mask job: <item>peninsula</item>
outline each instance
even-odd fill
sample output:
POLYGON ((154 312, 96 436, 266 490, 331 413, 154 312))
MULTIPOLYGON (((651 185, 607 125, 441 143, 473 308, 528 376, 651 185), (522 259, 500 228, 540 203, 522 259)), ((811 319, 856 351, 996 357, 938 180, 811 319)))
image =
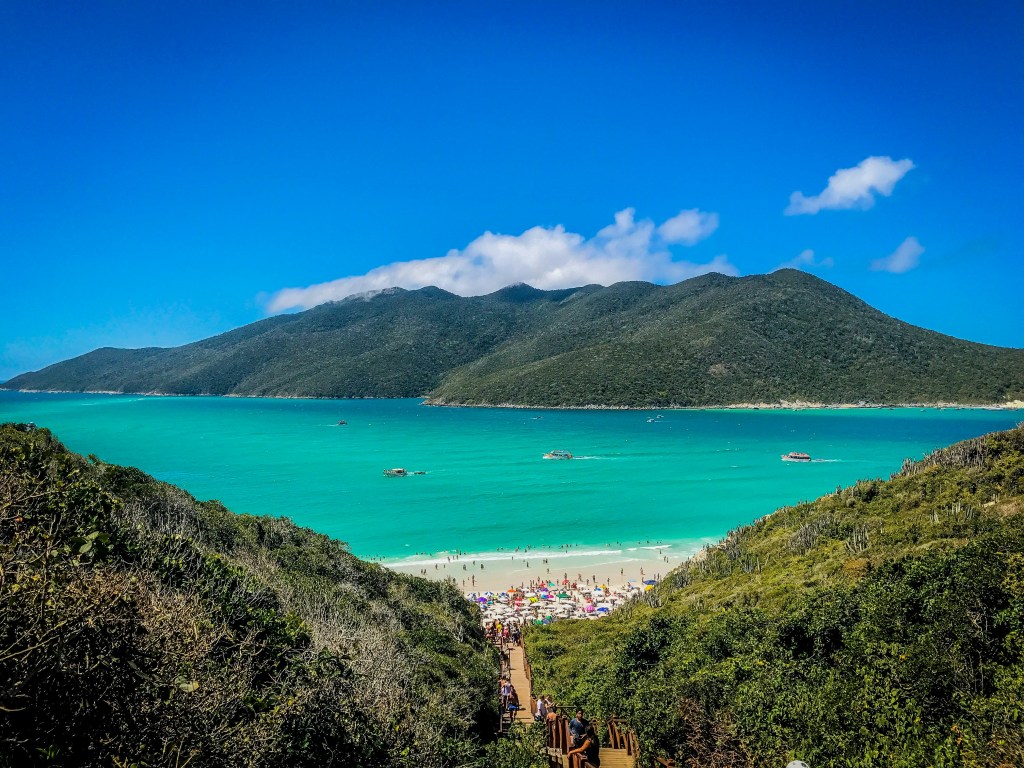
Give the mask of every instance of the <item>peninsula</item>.
POLYGON ((102 349, 8 380, 2 388, 22 390, 317 398, 426 397, 428 404, 539 407, 708 407, 755 403, 869 404, 926 403, 1001 405, 1024 399, 1024 350, 994 347, 953 338, 891 318, 842 289, 800 270, 784 269, 769 274, 735 278, 713 273, 668 286, 639 282, 548 291, 517 284, 485 296, 461 297, 437 288, 395 289, 324 304, 301 313, 276 316, 178 348, 102 349))

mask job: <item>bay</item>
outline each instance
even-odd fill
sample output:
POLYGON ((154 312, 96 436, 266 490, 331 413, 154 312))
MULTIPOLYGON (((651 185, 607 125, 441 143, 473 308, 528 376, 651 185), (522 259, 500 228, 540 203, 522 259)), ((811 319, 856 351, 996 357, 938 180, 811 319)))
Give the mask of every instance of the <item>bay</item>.
POLYGON ((890 476, 904 461, 956 441, 1016 425, 1020 412, 976 409, 940 409, 573 411, 426 407, 417 400, 305 400, 203 397, 168 397, 0 392, 0 421, 34 422, 53 431, 70 449, 114 463, 136 466, 203 499, 217 498, 235 512, 281 516, 347 542, 355 554, 395 561, 458 551, 484 553, 535 547, 597 549, 623 543, 672 545, 692 550, 784 505, 812 499, 860 479, 890 476), (816 458, 812 463, 781 462, 781 453, 804 451, 816 458), (553 449, 571 450, 573 461, 545 461, 541 455, 553 449), (393 466, 427 474, 387 479, 382 471, 393 466))

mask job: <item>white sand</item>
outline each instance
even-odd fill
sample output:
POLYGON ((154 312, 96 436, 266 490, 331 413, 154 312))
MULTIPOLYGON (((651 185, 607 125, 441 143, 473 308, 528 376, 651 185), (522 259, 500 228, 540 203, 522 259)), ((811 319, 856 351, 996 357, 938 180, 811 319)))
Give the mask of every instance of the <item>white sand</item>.
POLYGON ((547 548, 518 552, 465 553, 458 555, 438 555, 382 564, 394 570, 435 580, 453 579, 463 593, 507 590, 510 586, 521 587, 538 578, 559 582, 566 578, 582 585, 605 584, 625 585, 630 581, 638 583, 648 579, 659 579, 703 547, 705 541, 680 544, 654 544, 642 543, 617 545, 607 548, 547 548))

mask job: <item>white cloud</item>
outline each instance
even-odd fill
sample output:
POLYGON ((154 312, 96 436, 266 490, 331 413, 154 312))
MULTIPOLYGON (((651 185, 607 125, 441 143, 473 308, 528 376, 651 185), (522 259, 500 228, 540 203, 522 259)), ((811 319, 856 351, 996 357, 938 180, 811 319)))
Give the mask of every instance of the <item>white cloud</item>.
POLYGON ((911 270, 918 266, 920 256, 925 250, 915 237, 907 237, 893 253, 886 257, 874 260, 871 264, 871 269, 875 271, 884 271, 897 274, 901 274, 911 270))
POLYGON ((698 209, 682 210, 679 214, 662 223, 657 229, 658 233, 666 243, 678 243, 688 245, 692 245, 708 237, 717 229, 719 222, 718 214, 702 212, 698 209))
POLYGON ((589 239, 580 234, 569 232, 562 226, 530 228, 518 236, 486 232, 461 250, 453 249, 443 256, 384 265, 359 276, 351 276, 302 288, 286 288, 272 295, 267 306, 271 313, 293 308, 307 308, 354 294, 397 286, 412 289, 433 285, 460 295, 483 295, 513 283, 524 282, 541 289, 573 287, 593 283, 608 285, 619 281, 638 280, 675 282, 712 271, 737 276, 738 271, 723 254, 704 264, 675 260, 666 246, 681 242, 692 244, 710 235, 718 225, 718 215, 697 210, 683 211, 657 227, 649 218, 636 221, 632 207, 616 212, 614 222, 589 239))
POLYGON ((870 156, 853 168, 838 169, 830 178, 827 186, 821 194, 808 197, 799 191, 792 193, 785 215, 813 214, 826 209, 870 208, 875 204, 874 192, 889 197, 896 183, 908 172, 916 166, 909 158, 896 161, 889 157, 870 156))
POLYGON ((796 269, 815 268, 830 268, 834 266, 834 260, 830 257, 817 259, 813 250, 809 249, 805 249, 799 255, 792 259, 779 265, 776 269, 792 268, 796 269))

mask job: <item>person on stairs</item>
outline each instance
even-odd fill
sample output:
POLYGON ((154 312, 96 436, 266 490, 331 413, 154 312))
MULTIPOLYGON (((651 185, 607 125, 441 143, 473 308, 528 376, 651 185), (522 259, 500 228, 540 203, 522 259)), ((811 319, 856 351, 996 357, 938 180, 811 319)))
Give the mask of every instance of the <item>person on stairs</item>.
MULTIPOLYGON (((588 723, 585 730, 582 742, 580 745, 566 753, 570 758, 574 755, 579 755, 594 768, 600 768, 600 744, 594 726, 588 723)), ((571 761, 569 765, 575 765, 571 761)))
POLYGON ((573 741, 573 747, 578 747, 582 744, 585 737, 585 733, 589 723, 584 717, 581 709, 577 709, 574 718, 570 720, 568 727, 573 741))

